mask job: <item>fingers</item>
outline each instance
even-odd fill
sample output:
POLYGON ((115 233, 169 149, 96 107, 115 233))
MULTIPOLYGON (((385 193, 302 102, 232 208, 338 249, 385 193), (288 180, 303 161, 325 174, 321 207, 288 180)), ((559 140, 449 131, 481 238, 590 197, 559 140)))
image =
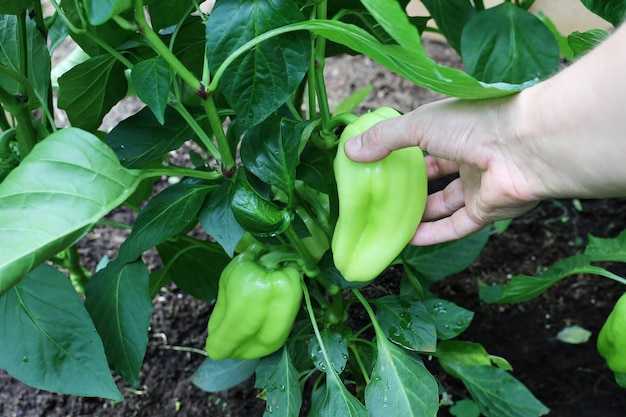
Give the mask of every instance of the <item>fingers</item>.
POLYGON ((484 225, 477 222, 470 216, 466 208, 462 207, 450 216, 431 222, 424 222, 419 225, 413 238, 410 243, 417 246, 425 246, 437 244, 455 240, 465 237, 480 230, 484 225))
POLYGON ((442 190, 432 194, 427 197, 426 205, 423 217, 426 220, 430 220, 437 219, 448 216, 460 209, 465 205, 464 195, 462 185, 460 179, 455 179, 442 190))

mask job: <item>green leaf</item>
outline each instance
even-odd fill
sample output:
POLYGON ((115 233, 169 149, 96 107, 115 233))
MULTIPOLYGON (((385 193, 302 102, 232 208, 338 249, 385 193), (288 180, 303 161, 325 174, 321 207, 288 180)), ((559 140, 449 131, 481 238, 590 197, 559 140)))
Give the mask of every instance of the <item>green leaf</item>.
MULTIPOLYGON (((324 329, 320 333, 325 350, 332 367, 336 373, 341 374, 345 368, 348 357, 348 348, 345 340, 341 334, 328 329, 324 329)), ((326 362, 322 353, 322 349, 319 342, 314 335, 310 340, 308 344, 309 355, 315 367, 321 371, 326 373, 326 362)))
POLYGON ((119 257, 124 262, 132 262, 139 258, 143 252, 155 246, 176 235, 187 228, 194 225, 199 210, 202 205, 207 194, 211 190, 211 186, 181 182, 168 187, 152 198, 137 216, 131 233, 122 244, 119 251, 119 257))
POLYGON ((575 255, 559 261, 535 277, 521 274, 515 276, 506 284, 498 284, 489 286, 479 281, 479 295, 481 300, 487 303, 511 303, 528 301, 540 295, 557 282, 572 275, 583 274, 594 274, 611 278, 616 276, 603 268, 596 266, 590 264, 591 259, 589 255, 575 255))
POLYGON ((207 358, 194 373, 190 379, 193 384, 204 391, 213 393, 227 390, 245 381, 253 375, 259 362, 259 359, 249 360, 240 360, 228 359, 217 361, 207 358))
MULTIPOLYGON (((131 37, 135 35, 134 31, 124 29, 114 21, 110 20, 98 26, 90 25, 84 25, 84 11, 82 5, 83 1, 69 0, 62 0, 60 3, 65 15, 74 26, 83 29, 79 32, 70 31, 70 35, 75 42, 89 55, 93 57, 102 54, 108 54, 106 50, 93 39, 99 39, 101 43, 105 43, 114 48, 119 46, 131 37), (76 7, 81 6, 79 11, 76 7)), ((95 2, 99 0, 90 0, 95 2)))
POLYGON ((86 298, 85 306, 91 316, 104 344, 105 351, 111 368, 126 380, 130 384, 136 388, 139 384, 139 374, 148 343, 148 330, 153 307, 148 287, 149 281, 149 273, 145 264, 141 261, 124 264, 119 259, 115 259, 93 277, 85 288, 86 298))
POLYGON ((518 380, 502 369, 489 366, 465 366, 454 364, 453 367, 456 374, 462 381, 484 416, 489 417, 535 417, 547 414, 549 410, 518 380))
POLYGON ((622 0, 581 0, 582 2, 590 11, 611 23, 612 25, 617 26, 623 21, 626 15, 626 1, 622 0))
POLYGON ((0 0, 0 14, 11 15, 17 14, 22 12, 26 10, 32 4, 32 0, 0 0))
POLYGON ((124 120, 111 130, 105 138, 105 142, 114 150, 123 165, 129 168, 142 168, 155 160, 160 159, 170 151, 180 148, 188 140, 193 140, 196 136, 185 120, 174 110, 167 107, 164 113, 164 125, 160 123, 149 109, 145 108, 124 120))
POLYGON ((72 125, 90 131, 96 131, 99 127, 103 118, 115 104, 125 97, 128 86, 124 71, 124 67, 115 57, 108 55, 99 55, 77 65, 62 75, 59 79, 59 97, 58 104, 60 109, 65 109, 72 125))
POLYGON ((256 375, 255 388, 260 388, 265 390, 266 394, 266 409, 263 417, 289 417, 298 415, 300 411, 302 403, 302 391, 300 387, 298 372, 291 359, 286 348, 284 348, 270 356, 261 359, 256 369, 256 375))
POLYGON ((47 264, 43 264, 31 272, 18 284, 0 298, 0 366, 14 377, 35 388, 63 394, 108 398, 118 401, 123 399, 115 384, 108 367, 101 340, 95 332, 94 326, 79 297, 66 276, 47 264))
POLYGON ((390 342, 385 338, 377 338, 378 354, 371 378, 365 390, 365 399, 368 411, 372 417, 384 417, 391 414, 406 417, 419 417, 436 416, 439 405, 439 391, 437 382, 430 372, 426 369, 421 361, 413 357, 402 348, 390 342))
POLYGON ((165 124, 165 118, 164 114, 167 107, 171 81, 170 69, 165 60, 160 57, 155 57, 138 63, 132 68, 131 75, 131 80, 137 95, 150 109, 161 125, 165 124))
POLYGON ((236 172, 232 187, 232 194, 231 207, 236 220, 243 228, 253 234, 260 236, 273 236, 285 231, 291 222, 291 215, 285 210, 281 209, 275 204, 264 197, 251 185, 247 177, 246 169, 242 168, 236 172))
POLYGON ((559 331, 557 335, 557 339, 565 343, 572 344, 583 344, 588 342, 592 334, 589 330, 583 328, 577 325, 565 327, 559 331))
MULTIPOLYGON (((50 83, 51 66, 49 53, 46 41, 37 28, 34 20, 28 19, 27 23, 26 46, 28 77, 36 97, 29 97, 34 108, 37 103, 47 105, 50 83)), ((17 16, 7 15, 0 15, 0 64, 20 74, 17 34, 17 16)), ((9 77, 2 76, 0 80, 0 86, 12 93, 16 93, 20 90, 18 82, 9 77)))
POLYGON ((363 4, 371 14, 387 33, 405 50, 410 52, 419 53, 423 51, 420 35, 416 27, 411 24, 398 24, 398 22, 409 22, 406 11, 402 8, 397 0, 361 0, 363 4))
POLYGON ((35 266, 75 243, 99 220, 133 193, 140 180, 139 173, 123 169, 111 149, 93 135, 75 128, 60 129, 35 146, 19 166, 12 171, 0 185, 0 285, 0 294, 4 293, 35 266))
POLYGON ((450 242, 429 246, 420 247, 416 246, 409 246, 402 252, 401 257, 402 262, 408 265, 431 281, 436 281, 450 275, 461 271, 469 267, 479 255, 488 240, 490 231, 489 226, 465 238, 450 242))
POLYGON ((165 2, 158 0, 145 0, 144 5, 148 6, 150 17, 150 21, 154 30, 157 31, 179 23, 192 10, 193 4, 193 0, 172 0, 165 2))
POLYGON ((455 403, 449 410, 451 415, 458 417, 480 417, 480 410, 474 401, 470 400, 462 400, 455 403))
POLYGON ((480 80, 488 83, 505 82, 515 84, 537 79, 542 79, 556 72, 559 67, 559 46, 553 34, 537 17, 510 2, 506 2, 474 15, 464 28, 461 40, 461 49, 463 61, 467 72, 480 80))
POLYGON ((590 257, 590 261, 595 262, 626 262, 626 230, 620 233, 616 238, 601 238, 589 235, 589 242, 584 253, 590 257))
MULTIPOLYGON (((237 114, 239 122, 245 129, 258 124, 283 105, 295 92, 307 71, 310 59, 310 37, 305 33, 295 33, 274 39, 270 42, 260 44, 252 51, 236 60, 222 78, 219 89, 237 114)), ((206 54, 209 67, 212 73, 238 48, 248 41, 272 29, 305 20, 295 1, 289 0, 258 1, 240 0, 233 0, 215 3, 206 25, 206 54)))
POLYGON ((163 273, 181 289, 196 298, 208 302, 212 302, 217 298, 218 283, 221 272, 231 259, 218 244, 188 238, 184 240, 172 241, 166 241, 156 247, 164 266, 163 273))
POLYGON ((198 216, 199 221, 206 233, 216 240, 231 258, 233 255, 237 244, 245 234, 245 230, 238 223, 233 212, 231 204, 232 198, 230 182, 225 182, 210 194, 207 199, 198 216))
POLYGON ((608 37, 609 33, 605 30, 597 29, 592 29, 584 32, 574 31, 566 38, 569 46, 573 52, 575 58, 579 58, 595 47, 608 37))
POLYGON ((355 397, 350 393, 334 370, 326 373, 326 383, 324 387, 324 391, 319 393, 319 395, 316 399, 317 412, 314 416, 327 417, 334 417, 338 416, 345 417, 369 417, 370 415, 365 406, 355 397))
POLYGON ((332 159, 325 156, 326 155, 313 145, 307 145, 304 149, 300 156, 300 162, 296 169, 296 178, 303 181, 309 186, 319 191, 327 194, 336 193, 333 173, 332 163, 332 159))
POLYGON ((621 387, 626 388, 626 374, 618 373, 616 373, 615 376, 615 380, 617 384, 621 387))
POLYGON ((114 16, 115 16, 131 8, 132 6, 132 0, 84 0, 84 3, 87 16, 91 25, 97 26, 104 23, 114 16))
POLYGON ((276 116, 269 119, 247 131, 241 143, 241 160, 245 167, 263 182, 277 187, 284 192, 291 198, 295 180, 296 167, 298 163, 298 150, 304 125, 295 121, 276 116))
POLYGON ((541 20, 552 33, 557 41, 559 48, 560 54, 565 60, 569 61, 573 61, 574 57, 574 52, 570 46, 568 41, 568 37, 562 35, 558 30, 556 26, 552 20, 540 11, 539 11, 534 15, 541 20))
POLYGON ((434 352, 436 348, 437 338, 436 328, 431 316, 423 303, 416 299, 400 297, 395 295, 391 295, 374 300, 377 307, 376 317, 381 327, 389 339, 407 349, 423 352, 434 352))
POLYGON ((473 312, 446 300, 433 298, 424 300, 423 303, 433 319, 437 332, 437 337, 441 340, 446 340, 454 338, 464 332, 469 326, 474 316, 473 312))
POLYGON ((458 377, 455 371, 455 366, 491 366, 491 357, 481 344, 466 341, 452 340, 439 342, 435 355, 445 371, 453 376, 458 377))
POLYGON ((369 95, 373 89, 373 85, 369 85, 353 93, 344 99, 337 106, 333 111, 333 114, 351 113, 357 109, 361 104, 369 95))
POLYGON ((469 0, 423 0, 422 2, 436 22, 438 28, 445 37, 451 47, 455 49, 461 55, 461 39, 463 30, 468 21, 477 13, 469 0))

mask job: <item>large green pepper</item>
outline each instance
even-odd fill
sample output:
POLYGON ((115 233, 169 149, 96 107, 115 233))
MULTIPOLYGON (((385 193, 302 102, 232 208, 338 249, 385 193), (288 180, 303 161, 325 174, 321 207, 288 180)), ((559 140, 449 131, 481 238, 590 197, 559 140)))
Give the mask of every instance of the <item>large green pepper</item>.
POLYGON ((400 115, 394 109, 384 107, 361 116, 347 126, 341 135, 334 165, 339 201, 339 215, 332 241, 332 250, 336 267, 348 281, 368 281, 377 277, 384 269, 388 267, 410 241, 423 215, 427 193, 427 178, 423 152, 417 146, 394 151, 382 160, 369 163, 358 163, 349 159, 344 152, 344 145, 347 140, 362 133, 380 121, 400 115))
POLYGON ((618 373, 626 374, 626 293, 620 297, 600 331, 597 341, 597 349, 601 356, 605 358, 608 366, 613 372, 618 373))
POLYGON ((214 360, 229 359, 255 359, 271 354, 282 346, 288 337, 297 314, 300 308, 302 298, 301 273, 295 266, 289 264, 275 269, 264 264, 265 249, 260 245, 251 245, 245 252, 236 256, 224 269, 220 277, 217 299, 214 309, 208 321, 208 336, 206 342, 206 350, 209 357, 214 360))

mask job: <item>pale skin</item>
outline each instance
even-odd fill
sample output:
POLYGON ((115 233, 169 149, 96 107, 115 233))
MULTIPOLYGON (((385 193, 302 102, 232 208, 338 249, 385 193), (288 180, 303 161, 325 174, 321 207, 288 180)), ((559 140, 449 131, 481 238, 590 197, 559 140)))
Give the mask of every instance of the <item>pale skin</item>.
POLYGON ((410 243, 417 245, 430 245, 464 237, 497 220, 513 218, 526 213, 542 200, 552 198, 605 198, 626 196, 626 26, 618 29, 605 41, 578 61, 551 78, 541 82, 511 97, 477 101, 448 99, 424 105, 400 117, 381 122, 361 135, 348 141, 345 146, 346 153, 353 161, 364 162, 380 159, 395 149, 417 146, 428 152, 426 159, 428 178, 432 179, 458 172, 459 177, 442 190, 429 195, 423 220, 410 243))

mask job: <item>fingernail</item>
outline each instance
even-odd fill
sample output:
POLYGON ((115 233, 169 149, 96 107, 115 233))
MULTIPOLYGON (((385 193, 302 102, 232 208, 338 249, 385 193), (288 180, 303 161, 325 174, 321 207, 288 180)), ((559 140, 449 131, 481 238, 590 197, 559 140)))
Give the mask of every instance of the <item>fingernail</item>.
POLYGON ((347 141, 344 148, 347 153, 351 154, 355 154, 359 152, 362 146, 362 143, 361 136, 357 136, 347 141))

